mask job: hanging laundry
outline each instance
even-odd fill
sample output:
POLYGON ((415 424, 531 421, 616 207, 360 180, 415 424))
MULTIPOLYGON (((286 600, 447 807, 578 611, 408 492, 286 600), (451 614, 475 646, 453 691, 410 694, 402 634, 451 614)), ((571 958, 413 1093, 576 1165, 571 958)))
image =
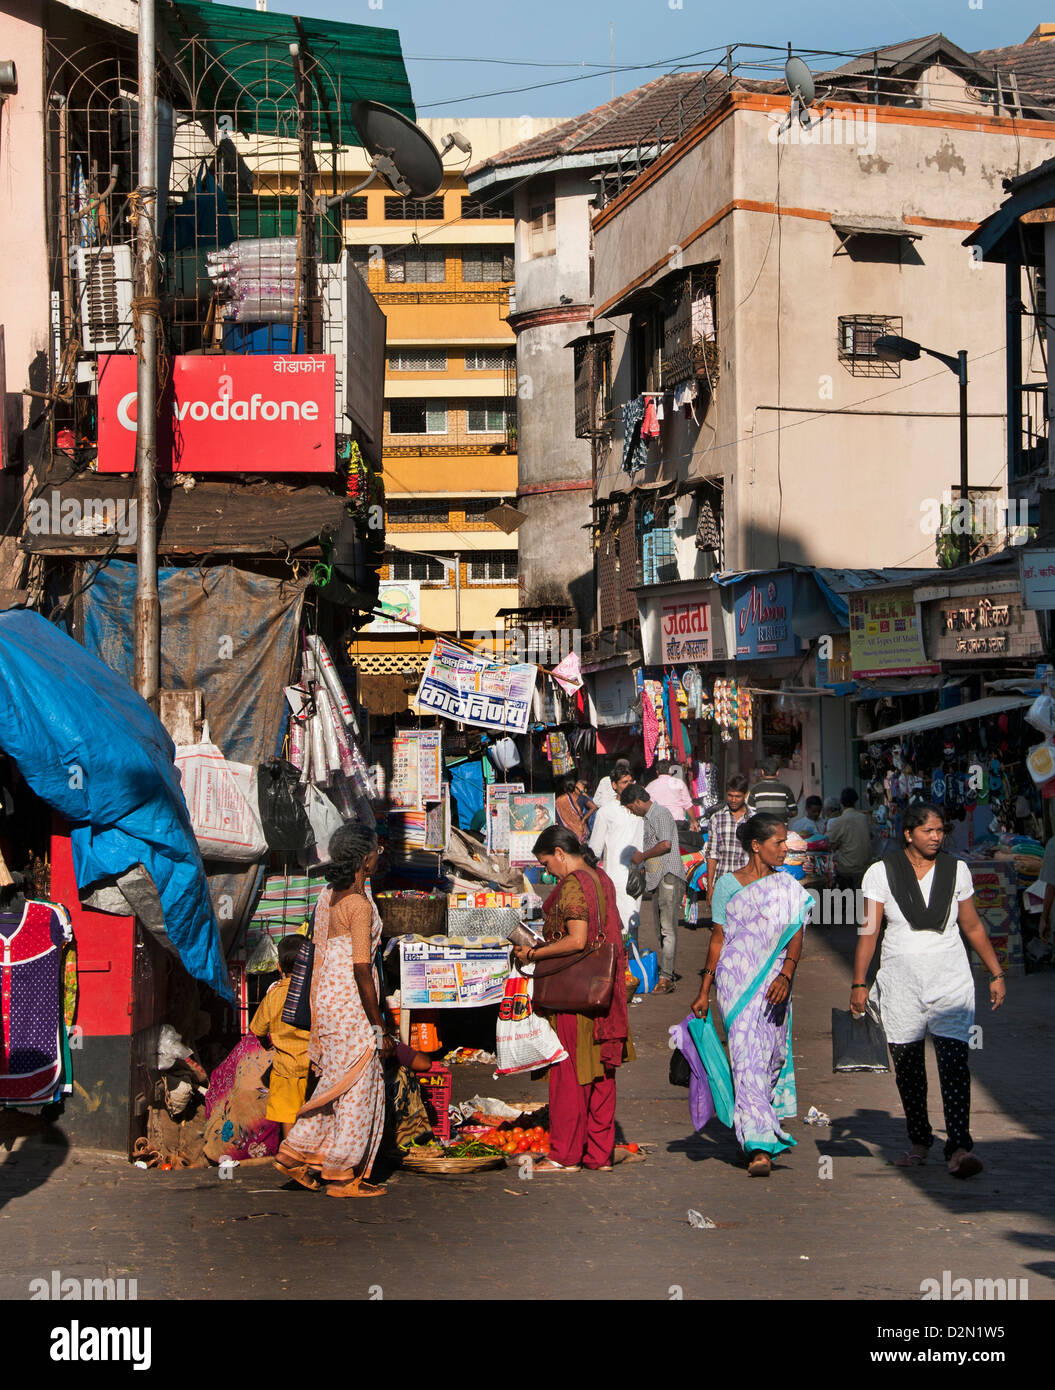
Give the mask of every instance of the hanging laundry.
POLYGON ((661 422, 665 419, 664 403, 663 399, 659 398, 655 404, 655 414, 657 422, 661 422))
POLYGON ((64 908, 50 902, 27 901, 21 913, 0 913, 0 936, 5 944, 0 969, 0 989, 4 1002, 0 1051, 0 1102, 15 1106, 47 1104, 61 1091, 66 1040, 63 1011, 64 989, 62 949, 72 938, 72 928, 64 908))
POLYGON ((645 466, 647 462, 647 446, 641 437, 641 427, 645 414, 646 406, 644 397, 637 397, 625 403, 622 409, 623 439, 622 470, 631 474, 637 469, 645 466))
POLYGON ((698 391, 696 380, 689 380, 679 384, 674 388, 673 401, 673 407, 674 411, 691 410, 698 391))
POLYGON ((645 405, 643 418, 640 427, 640 435, 642 440, 648 440, 658 438, 660 433, 659 420, 654 396, 645 397, 645 405))

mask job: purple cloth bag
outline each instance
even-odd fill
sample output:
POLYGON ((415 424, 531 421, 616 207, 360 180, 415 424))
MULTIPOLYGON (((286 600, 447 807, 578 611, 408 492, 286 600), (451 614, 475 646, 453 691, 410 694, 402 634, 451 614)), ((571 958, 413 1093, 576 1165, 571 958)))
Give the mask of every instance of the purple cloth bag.
POLYGON ((675 1046, 679 1049, 689 1066, 691 1074, 689 1092, 690 1117, 695 1131, 702 1130, 716 1112, 706 1071, 697 1049, 688 1030, 688 1025, 694 1015, 690 1014, 680 1023, 670 1028, 669 1033, 675 1046))

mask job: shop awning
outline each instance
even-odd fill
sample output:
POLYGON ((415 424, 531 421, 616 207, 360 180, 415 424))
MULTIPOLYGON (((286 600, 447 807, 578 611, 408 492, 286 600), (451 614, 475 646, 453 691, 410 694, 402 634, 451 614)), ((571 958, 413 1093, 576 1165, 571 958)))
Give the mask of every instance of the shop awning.
POLYGON ((188 87, 194 109, 200 117, 231 116, 240 134, 274 133, 294 139, 297 132, 290 118, 295 109, 290 43, 298 44, 319 112, 319 130, 326 143, 359 146, 361 142, 348 112, 353 102, 366 98, 387 104, 413 120, 416 115, 397 30, 241 8, 193 0, 165 0, 157 14, 174 44, 176 65, 188 87))
POLYGON ((989 697, 912 719, 865 736, 864 742, 873 742, 896 739, 902 736, 932 729, 939 729, 954 723, 980 719, 1013 709, 1026 707, 1033 703, 1032 699, 1013 696, 989 697))

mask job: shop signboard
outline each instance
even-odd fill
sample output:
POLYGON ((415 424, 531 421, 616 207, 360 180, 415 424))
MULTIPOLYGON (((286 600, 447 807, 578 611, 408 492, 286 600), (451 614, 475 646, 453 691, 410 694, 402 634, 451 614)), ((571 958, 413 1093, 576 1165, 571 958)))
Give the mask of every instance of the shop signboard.
MULTIPOLYGON (((171 376, 159 403, 157 448, 158 470, 201 473, 333 473, 335 464, 335 358, 327 355, 268 356, 249 355, 176 356, 172 361, 171 376)), ((134 473, 136 448, 137 360, 134 354, 103 354, 98 359, 98 471, 104 473, 134 473)))
POLYGON ((939 673, 939 665, 928 661, 924 648, 918 606, 911 588, 849 594, 851 662, 853 678, 883 676, 903 676, 939 673))
POLYGON ((412 580, 407 581, 381 580, 379 586, 378 598, 374 606, 386 616, 374 619, 360 631, 388 635, 414 632, 421 622, 420 581, 412 580))
POLYGON ((637 592, 645 664, 651 666, 683 665, 714 660, 719 656, 714 638, 713 586, 673 584, 651 593, 653 586, 637 592))
POLYGON ((592 685, 589 706, 590 717, 595 727, 616 727, 627 726, 635 722, 636 717, 634 706, 638 695, 633 670, 625 666, 612 670, 594 672, 589 678, 592 685))
POLYGON ((435 642, 415 698, 423 711, 448 719, 513 734, 526 732, 530 708, 535 688, 537 669, 535 665, 506 665, 493 663, 440 637, 435 642))
POLYGON ((734 587, 733 611, 734 617, 735 655, 737 659, 792 657, 799 653, 800 644, 792 629, 794 573, 779 571, 739 581, 734 587))
POLYGON ((501 1002, 509 970, 509 952, 507 947, 466 947, 436 944, 429 940, 400 940, 400 975, 401 1007, 408 1009, 476 1007, 501 1002))
POLYGON ((1033 610, 1055 610, 1055 550, 1047 549, 1039 550, 1031 549, 1020 554, 1023 607, 1033 610))
POLYGON ((962 660, 972 658, 1030 658, 1043 655, 1044 647, 1036 612, 1023 606, 1021 592, 996 594, 989 592, 953 595, 926 605, 928 653, 939 660, 962 660))

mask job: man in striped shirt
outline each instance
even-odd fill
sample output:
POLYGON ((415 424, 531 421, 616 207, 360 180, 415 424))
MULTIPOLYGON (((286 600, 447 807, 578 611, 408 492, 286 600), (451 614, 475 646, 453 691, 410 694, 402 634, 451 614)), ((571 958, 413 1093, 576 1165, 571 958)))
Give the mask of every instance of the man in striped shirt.
POLYGON ((776 778, 781 766, 779 757, 769 757, 763 763, 764 777, 752 787, 748 795, 747 804, 749 812, 753 814, 764 812, 777 815, 786 822, 797 812, 797 802, 794 794, 788 786, 776 778))

